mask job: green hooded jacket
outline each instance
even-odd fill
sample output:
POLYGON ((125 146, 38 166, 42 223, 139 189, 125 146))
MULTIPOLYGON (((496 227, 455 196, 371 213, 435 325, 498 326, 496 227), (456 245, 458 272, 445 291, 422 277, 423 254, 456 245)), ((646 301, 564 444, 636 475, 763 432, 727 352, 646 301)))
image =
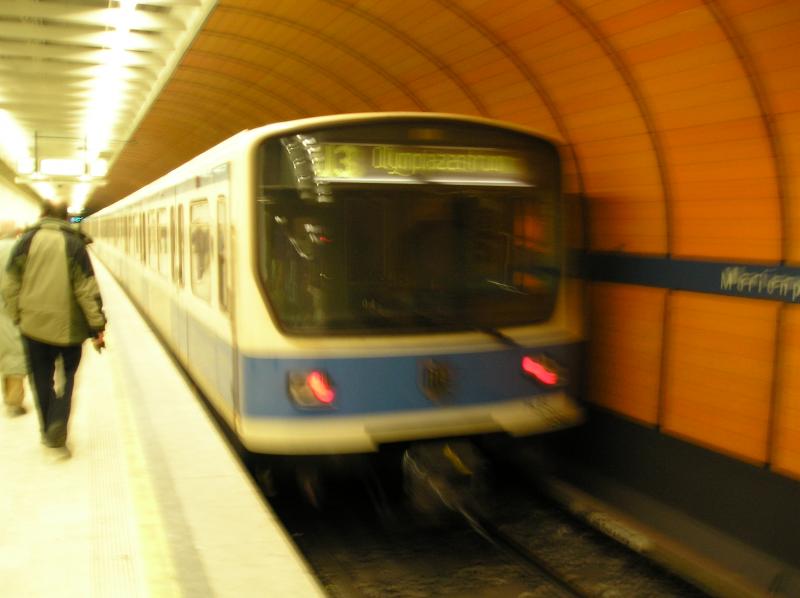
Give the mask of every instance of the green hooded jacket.
POLYGON ((62 220, 45 217, 23 234, 12 249, 0 289, 6 304, 6 310, 12 321, 18 324, 21 332, 25 336, 44 343, 61 346, 76 345, 104 330, 106 322, 102 307, 102 301, 86 247, 85 238, 62 220))

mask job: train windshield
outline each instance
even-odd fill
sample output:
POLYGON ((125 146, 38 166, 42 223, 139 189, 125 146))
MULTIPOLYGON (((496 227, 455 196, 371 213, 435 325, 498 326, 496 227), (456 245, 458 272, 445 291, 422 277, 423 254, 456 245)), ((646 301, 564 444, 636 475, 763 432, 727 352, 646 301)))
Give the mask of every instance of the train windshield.
POLYGON ((257 207, 259 272, 264 291, 279 326, 288 334, 383 333, 410 333, 526 325, 547 320, 553 312, 559 280, 561 259, 558 235, 559 160, 551 143, 503 129, 443 121, 395 121, 321 129, 265 140, 259 149, 257 207))

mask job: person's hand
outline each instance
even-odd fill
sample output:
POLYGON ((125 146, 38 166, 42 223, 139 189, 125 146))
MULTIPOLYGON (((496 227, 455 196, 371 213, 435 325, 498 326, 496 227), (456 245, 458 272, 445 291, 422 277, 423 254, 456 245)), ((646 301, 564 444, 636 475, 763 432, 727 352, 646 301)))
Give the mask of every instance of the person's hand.
POLYGON ((96 351, 100 353, 105 346, 104 335, 104 331, 99 331, 96 336, 92 338, 92 343, 96 351))

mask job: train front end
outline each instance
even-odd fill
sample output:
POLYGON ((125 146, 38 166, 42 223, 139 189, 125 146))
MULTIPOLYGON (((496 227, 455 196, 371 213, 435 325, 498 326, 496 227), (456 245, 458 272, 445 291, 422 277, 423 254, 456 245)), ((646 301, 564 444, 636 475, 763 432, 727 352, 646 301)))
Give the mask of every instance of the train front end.
POLYGON ((583 416, 575 398, 579 381, 581 336, 579 288, 565 276, 559 155, 556 146, 544 138, 481 121, 429 116, 395 116, 331 120, 265 137, 256 150, 253 238, 253 266, 258 291, 272 329, 256 333, 239 317, 240 353, 239 434, 249 450, 269 454, 306 455, 373 452, 390 443, 502 433, 518 436, 545 432, 575 425, 583 416))

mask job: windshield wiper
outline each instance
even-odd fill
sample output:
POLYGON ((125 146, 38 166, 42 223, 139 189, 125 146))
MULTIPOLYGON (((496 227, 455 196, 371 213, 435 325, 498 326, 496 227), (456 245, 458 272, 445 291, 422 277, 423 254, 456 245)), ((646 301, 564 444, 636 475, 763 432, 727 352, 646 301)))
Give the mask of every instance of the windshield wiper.
POLYGON ((504 291, 522 295, 527 295, 528 293, 524 292, 512 285, 489 279, 485 279, 487 283, 504 291))
POLYGON ((499 330, 493 327, 472 325, 471 328, 475 330, 493 337, 507 346, 517 348, 521 348, 520 344, 512 338, 499 330))
POLYGON ((412 308, 407 311, 377 303, 373 300, 361 304, 371 316, 376 316, 386 321, 396 321, 397 316, 408 314, 422 320, 429 326, 445 326, 477 331, 490 336, 507 346, 521 348, 520 344, 504 333, 494 327, 468 323, 462 327, 462 323, 454 318, 438 315, 412 308))
MULTIPOLYGON (((521 348, 520 344, 510 337, 496 328, 495 327, 479 325, 467 322, 463 327, 464 329, 477 331, 490 336, 501 342, 504 345, 516 348, 521 348)), ((462 323, 451 318, 436 316, 417 310, 413 310, 414 315, 423 319, 429 324, 451 326, 455 328, 462 328, 462 323)))

